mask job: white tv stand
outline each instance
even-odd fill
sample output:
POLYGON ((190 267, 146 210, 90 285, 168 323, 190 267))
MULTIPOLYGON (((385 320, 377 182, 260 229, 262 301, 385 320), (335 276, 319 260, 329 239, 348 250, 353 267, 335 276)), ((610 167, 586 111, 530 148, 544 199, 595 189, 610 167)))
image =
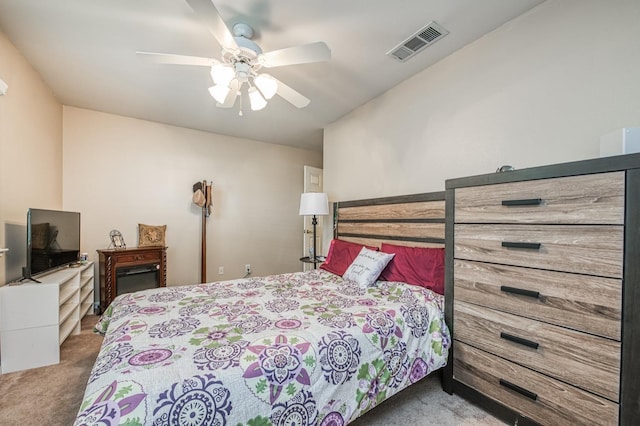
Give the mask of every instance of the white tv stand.
POLYGON ((94 265, 92 261, 77 267, 68 267, 36 278, 41 282, 24 282, 20 284, 10 284, 0 287, 0 371, 6 373, 60 363, 60 346, 70 334, 80 334, 80 321, 92 307, 94 302, 94 265))

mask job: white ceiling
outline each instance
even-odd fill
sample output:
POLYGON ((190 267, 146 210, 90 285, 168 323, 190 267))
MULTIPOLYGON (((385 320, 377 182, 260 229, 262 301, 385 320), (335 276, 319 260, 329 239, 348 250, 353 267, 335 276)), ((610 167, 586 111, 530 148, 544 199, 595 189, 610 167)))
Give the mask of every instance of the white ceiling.
POLYGON ((349 112, 515 17, 540 4, 543 0, 254 0, 213 0, 230 29, 235 22, 249 23, 256 33, 255 40, 265 52, 318 41, 325 41, 332 51, 332 59, 327 62, 272 68, 268 72, 312 100, 307 108, 297 109, 276 95, 263 110, 254 112, 245 106, 243 118, 239 116, 237 106, 229 110, 217 108, 207 89, 212 83, 207 67, 151 64, 136 58, 136 50, 220 58, 220 46, 184 0, 0 0, 0 28, 40 74, 62 104, 227 135, 318 150, 322 148, 322 129, 349 112), (449 30, 449 34, 403 64, 385 54, 432 20, 449 30))

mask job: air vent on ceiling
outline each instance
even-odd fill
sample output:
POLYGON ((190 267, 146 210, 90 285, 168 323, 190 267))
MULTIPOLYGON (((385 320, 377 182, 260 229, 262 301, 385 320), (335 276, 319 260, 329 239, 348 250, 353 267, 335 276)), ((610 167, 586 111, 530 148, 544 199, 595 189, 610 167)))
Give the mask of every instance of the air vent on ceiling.
POLYGON ((387 55, 391 56, 401 62, 405 61, 420 51, 448 34, 449 32, 432 20, 428 25, 418 31, 410 37, 389 51, 387 55))

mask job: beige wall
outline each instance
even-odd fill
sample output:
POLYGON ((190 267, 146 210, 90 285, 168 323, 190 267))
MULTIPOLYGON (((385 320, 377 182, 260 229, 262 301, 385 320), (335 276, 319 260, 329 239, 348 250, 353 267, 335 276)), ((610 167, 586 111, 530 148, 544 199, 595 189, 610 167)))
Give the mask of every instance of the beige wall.
POLYGON ((356 110, 325 129, 324 148, 325 187, 331 201, 444 190, 444 179, 493 172, 501 165, 509 164, 519 168, 598 157, 600 136, 621 127, 640 127, 640 0, 549 0, 536 8, 464 48, 356 110))
POLYGON ((0 259, 0 285, 11 279, 19 278, 21 273, 20 268, 25 264, 26 228, 26 214, 29 207, 57 209, 62 207, 62 107, 38 74, 15 47, 11 44, 4 34, 0 31, 0 78, 8 84, 9 88, 5 96, 0 96, 0 247, 8 246, 12 250, 0 259), (16 247, 12 241, 18 238, 20 246, 16 247))
POLYGON ((72 210, 82 212, 82 248, 95 260, 95 250, 109 246, 108 232, 113 228, 122 231, 128 246, 137 246, 137 223, 168 224, 168 284, 192 284, 200 280, 200 211, 191 202, 191 187, 194 182, 204 179, 214 181, 215 213, 208 220, 208 280, 237 278, 243 275, 245 263, 251 263, 254 276, 302 269, 298 259, 302 250, 302 221, 297 212, 303 177, 303 164, 322 167, 321 153, 232 138, 68 107, 63 108, 37 73, 4 35, 0 32, 0 77, 10 86, 7 95, 0 97, 0 247, 9 246, 12 250, 0 259, 0 284, 20 277, 20 268, 25 264, 26 212, 29 207, 72 210), (224 266, 225 275, 218 275, 218 266, 224 266))
POLYGON ((110 229, 121 230, 127 246, 137 246, 137 224, 167 225, 168 265, 168 285, 192 284, 200 281, 201 209, 192 204, 192 184, 202 180, 213 181, 214 214, 208 219, 207 268, 208 281, 237 278, 244 275, 244 264, 251 263, 254 276, 302 270, 299 258, 302 251, 302 220, 298 213, 299 198, 303 188, 303 164, 322 167, 322 153, 229 137, 65 106, 64 111, 64 208, 82 212, 82 248, 96 261, 96 249, 108 248, 110 229), (224 266, 225 275, 218 275, 218 266, 224 266))

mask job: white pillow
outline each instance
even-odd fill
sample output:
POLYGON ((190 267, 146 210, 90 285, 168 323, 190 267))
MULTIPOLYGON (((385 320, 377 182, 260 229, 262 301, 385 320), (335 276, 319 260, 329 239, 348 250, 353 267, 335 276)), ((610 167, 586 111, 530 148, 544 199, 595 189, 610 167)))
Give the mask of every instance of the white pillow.
POLYGON ((358 255, 344 273, 342 278, 359 283, 360 287, 366 288, 374 285, 378 277, 387 265, 396 254, 390 253, 385 253, 371 250, 365 247, 363 247, 358 255))

